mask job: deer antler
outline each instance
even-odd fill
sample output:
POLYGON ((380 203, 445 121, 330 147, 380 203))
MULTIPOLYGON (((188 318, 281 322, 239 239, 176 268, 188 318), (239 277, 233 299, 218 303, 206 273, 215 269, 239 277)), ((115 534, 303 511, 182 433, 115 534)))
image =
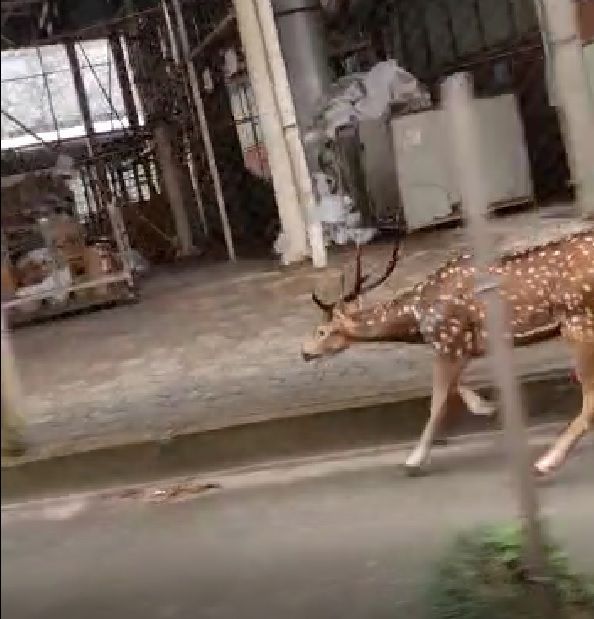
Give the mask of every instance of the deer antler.
POLYGON ((391 257, 383 274, 374 281, 365 284, 369 279, 369 275, 362 275, 362 249, 361 245, 357 245, 356 260, 355 283, 351 292, 342 296, 342 302, 351 302, 355 300, 363 294, 377 287, 386 281, 393 271, 399 258, 400 248, 400 243, 398 238, 394 245, 391 257))
POLYGON ((325 303, 317 296, 315 292, 312 295, 312 299, 315 304, 327 314, 331 314, 336 304, 334 303, 325 303))
MULTIPOLYGON (((399 258, 400 248, 400 239, 396 239, 391 257, 383 274, 374 281, 367 283, 369 279, 369 274, 363 275, 362 270, 362 249, 361 245, 357 245, 356 256, 355 282, 351 291, 346 294, 344 288, 344 272, 341 277, 341 295, 339 303, 349 303, 355 300, 365 293, 377 287, 387 280, 393 271, 399 258)), ((315 304, 327 314, 330 316, 337 303, 325 303, 313 292, 312 299, 315 304)))

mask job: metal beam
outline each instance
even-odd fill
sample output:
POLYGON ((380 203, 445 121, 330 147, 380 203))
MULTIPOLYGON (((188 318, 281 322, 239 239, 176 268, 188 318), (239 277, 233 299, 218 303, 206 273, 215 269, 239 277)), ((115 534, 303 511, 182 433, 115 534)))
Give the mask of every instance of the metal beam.
POLYGON ((201 42, 190 51, 190 58, 194 58, 200 55, 212 44, 223 35, 235 24, 236 16, 235 11, 231 11, 207 34, 201 42))

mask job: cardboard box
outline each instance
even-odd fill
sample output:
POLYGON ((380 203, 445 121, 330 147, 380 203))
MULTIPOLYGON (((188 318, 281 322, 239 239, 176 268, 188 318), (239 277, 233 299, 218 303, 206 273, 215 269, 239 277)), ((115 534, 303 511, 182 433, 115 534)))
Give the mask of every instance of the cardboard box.
POLYGON ((69 266, 74 277, 81 275, 85 272, 85 239, 84 230, 80 223, 68 215, 62 214, 49 217, 43 224, 44 235, 51 251, 57 258, 69 266))
MULTIPOLYGON (((92 281, 122 271, 122 265, 117 255, 113 252, 111 248, 102 244, 98 244, 94 246, 85 247, 84 252, 84 260, 85 270, 83 279, 86 281, 92 281)), ((107 284, 88 289, 86 296, 95 298, 108 296, 110 289, 114 284, 107 284)))

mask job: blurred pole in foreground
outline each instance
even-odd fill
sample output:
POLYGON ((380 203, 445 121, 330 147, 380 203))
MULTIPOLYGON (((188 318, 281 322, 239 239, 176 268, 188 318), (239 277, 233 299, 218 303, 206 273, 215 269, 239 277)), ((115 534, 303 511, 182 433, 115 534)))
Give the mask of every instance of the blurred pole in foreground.
POLYGON ((594 218, 594 98, 589 86, 586 71, 583 50, 578 30, 577 15, 577 3, 573 0, 534 0, 542 34, 547 68, 550 103, 557 107, 575 189, 577 206, 585 218, 594 218))
POLYGON ((16 368, 14 356, 10 340, 10 336, 3 311, 2 310, 1 323, 1 435, 2 455, 11 456, 21 455, 26 449, 26 443, 24 437, 24 426, 20 408, 22 401, 19 379, 16 368))
POLYGON ((483 181, 483 166, 480 160, 481 153, 471 77, 465 73, 458 73, 448 78, 442 85, 442 100, 445 112, 446 123, 449 127, 451 149, 465 216, 467 232, 474 249, 475 262, 477 269, 477 296, 483 296, 486 310, 486 323, 489 335, 490 357, 494 379, 499 390, 503 418, 504 432, 511 470, 517 489, 524 536, 526 569, 531 577, 538 579, 545 576, 545 551, 539 517, 539 509, 527 439, 521 396, 515 376, 512 348, 509 339, 505 335, 508 331, 508 323, 503 302, 499 294, 499 276, 489 274, 487 267, 497 256, 486 218, 487 210, 487 196, 483 181))

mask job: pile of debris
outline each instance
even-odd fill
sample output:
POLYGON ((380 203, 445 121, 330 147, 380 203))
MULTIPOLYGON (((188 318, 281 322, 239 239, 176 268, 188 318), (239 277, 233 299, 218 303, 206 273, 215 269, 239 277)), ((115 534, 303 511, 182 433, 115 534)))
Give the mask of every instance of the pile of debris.
POLYGON ((313 174, 318 196, 318 217, 322 223, 327 244, 332 243, 343 245, 350 241, 357 243, 367 243, 375 236, 374 217, 362 202, 366 189, 357 186, 360 182, 346 151, 361 150, 357 142, 359 124, 365 120, 385 120, 387 132, 390 115, 397 113, 402 114, 431 108, 432 104, 429 92, 413 75, 401 68, 394 59, 377 63, 366 73, 355 73, 342 77, 333 84, 326 98, 320 102, 310 127, 305 136, 308 151, 319 171, 313 174))
POLYGON ((58 313, 77 307, 109 301, 119 297, 129 298, 131 293, 124 263, 111 239, 95 237, 94 241, 89 241, 83 225, 78 218, 73 194, 68 184, 69 174, 55 169, 51 169, 2 178, 2 306, 11 316, 36 318, 40 310, 58 313))
POLYGON ((108 241, 102 241, 87 246, 82 225, 68 214, 61 213, 49 216, 39 221, 47 244, 11 256, 8 251, 4 254, 2 264, 2 302, 20 298, 27 302, 17 305, 19 309, 28 313, 37 311, 44 303, 57 304, 64 304, 70 301, 97 300, 109 296, 109 284, 85 287, 73 291, 69 290, 73 285, 97 281, 106 276, 122 271, 123 267, 121 260, 108 241))

